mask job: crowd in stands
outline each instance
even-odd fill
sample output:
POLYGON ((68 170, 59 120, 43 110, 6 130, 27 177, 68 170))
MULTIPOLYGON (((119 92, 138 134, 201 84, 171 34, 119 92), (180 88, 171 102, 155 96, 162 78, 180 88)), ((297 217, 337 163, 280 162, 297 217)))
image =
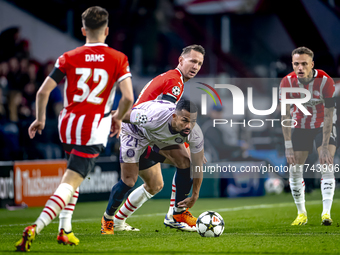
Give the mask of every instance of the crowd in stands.
POLYGON ((4 161, 11 160, 40 159, 49 158, 51 159, 64 157, 59 140, 57 129, 57 117, 62 107, 62 94, 59 86, 53 91, 47 109, 47 116, 46 127, 42 135, 33 140, 29 139, 27 130, 32 121, 35 119, 35 98, 37 90, 45 78, 53 68, 55 61, 49 61, 46 63, 40 63, 30 58, 29 45, 28 41, 20 38, 20 28, 14 27, 3 31, 0 35, 0 160, 4 161))

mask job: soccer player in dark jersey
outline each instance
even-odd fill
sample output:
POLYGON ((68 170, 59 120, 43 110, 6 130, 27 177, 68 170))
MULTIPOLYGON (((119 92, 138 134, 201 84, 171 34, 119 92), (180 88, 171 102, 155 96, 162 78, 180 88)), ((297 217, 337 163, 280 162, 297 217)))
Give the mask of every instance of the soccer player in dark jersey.
MULTIPOLYGON (((33 224, 25 228, 22 237, 15 245, 17 251, 29 251, 32 243, 38 233, 54 219, 64 209, 68 211, 73 210, 75 205, 74 199, 77 195, 76 190, 87 175, 94 168, 95 161, 106 144, 112 123, 115 128, 116 134, 119 135, 122 119, 133 103, 133 93, 128 61, 124 54, 108 47, 104 42, 108 34, 108 12, 103 8, 96 6, 87 9, 82 15, 82 32, 86 39, 85 45, 65 53, 56 61, 55 68, 45 80, 37 93, 36 104, 36 119, 31 125, 28 130, 30 138, 34 138, 37 131, 40 135, 45 126, 46 107, 50 93, 65 76, 67 80, 65 88, 64 108, 59 115, 59 135, 68 159, 67 168, 57 189, 47 202, 41 214, 33 224), (120 88, 123 95, 115 115, 111 118, 111 110, 114 98, 116 82, 120 83, 120 88)), ((61 226, 57 239, 59 243, 74 245, 78 245, 79 239, 74 236, 70 224, 64 226, 62 221, 61 226)))
MULTIPOLYGON (((290 104, 286 108, 286 115, 282 115, 282 120, 287 120, 292 118, 294 121, 291 126, 295 125, 292 132, 290 127, 286 125, 282 127, 285 143, 287 161, 290 165, 289 181, 292 194, 298 211, 298 215, 291 225, 305 225, 307 222, 307 214, 305 206, 305 186, 303 176, 304 165, 309 153, 312 153, 314 141, 318 152, 320 164, 316 164, 317 171, 322 173, 321 182, 321 187, 323 206, 323 210, 321 216, 321 224, 326 225, 331 225, 332 221, 330 214, 335 188, 334 170, 333 160, 336 149, 336 137, 335 124, 336 118, 334 94, 335 89, 333 79, 321 69, 314 69, 313 52, 309 49, 305 47, 300 47, 292 51, 292 63, 294 71, 283 78, 280 87, 280 97, 284 96, 290 99, 306 97, 303 93, 290 93, 282 94, 282 88, 303 88, 310 91, 311 99, 302 105, 309 111, 310 115, 305 114, 295 105, 291 111, 290 104)), ((312 166, 307 166, 307 170, 312 166)))

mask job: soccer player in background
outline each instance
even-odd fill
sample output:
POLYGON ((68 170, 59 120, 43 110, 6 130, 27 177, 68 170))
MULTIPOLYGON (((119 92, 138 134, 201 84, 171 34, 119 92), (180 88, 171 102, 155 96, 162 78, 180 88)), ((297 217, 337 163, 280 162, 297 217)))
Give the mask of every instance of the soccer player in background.
MULTIPOLYGON (((180 100, 177 105, 169 101, 157 100, 145 102, 133 108, 131 112, 127 114, 124 121, 132 124, 123 123, 122 129, 120 153, 121 171, 121 181, 115 185, 109 199, 115 203, 123 198, 126 193, 130 191, 135 184, 140 173, 139 169, 140 159, 144 151, 150 146, 156 147, 177 167, 179 172, 184 171, 189 171, 190 177, 190 158, 194 167, 199 166, 202 170, 204 155, 204 142, 203 135, 200 128, 196 123, 197 115, 197 107, 188 100, 180 100), (181 146, 186 141, 190 146, 191 157, 186 153, 186 149, 181 146), (117 188, 124 183, 124 189, 117 188)), ((145 189, 146 185, 141 185, 132 192, 115 216, 115 223, 119 222, 118 226, 125 223, 126 218, 139 208, 148 200, 153 197, 154 194, 145 189)), ((155 186, 162 185, 163 181, 161 170, 162 169, 158 168, 151 172, 144 173, 143 178, 147 182, 151 179, 157 181, 155 186)), ((193 193, 198 195, 202 181, 202 174, 199 172, 193 175, 194 184, 193 187, 193 193)), ((106 227, 110 221, 106 220, 103 215, 102 220, 102 234, 114 234, 113 228, 106 227)), ((182 186, 177 189, 185 189, 182 186)), ((129 231, 137 231, 133 229, 129 231)))
MULTIPOLYGON (((311 115, 306 115, 295 105, 291 112, 290 105, 286 105, 286 115, 282 115, 282 120, 287 120, 292 118, 295 122, 295 127, 292 132, 290 127, 284 126, 282 127, 285 143, 285 150, 287 161, 290 165, 289 180, 291 192, 298 210, 298 215, 291 225, 305 225, 307 222, 307 212, 305 206, 305 186, 303 176, 303 167, 308 155, 313 149, 313 144, 314 140, 318 152, 320 164, 315 167, 322 173, 321 182, 321 187, 323 206, 323 210, 321 216, 321 225, 332 225, 332 220, 330 216, 335 187, 335 183, 333 167, 333 160, 336 149, 336 140, 335 123, 336 119, 334 93, 335 89, 333 79, 321 69, 314 69, 313 52, 309 49, 305 47, 300 47, 292 51, 292 63, 294 71, 283 78, 281 82, 280 89, 285 88, 303 88, 309 90, 311 98, 307 103, 303 104, 311 115)), ((287 93, 286 98, 291 99, 305 97, 304 93, 287 93)), ((282 91, 280 91, 280 96, 282 99, 282 91)))
MULTIPOLYGON (((184 89, 184 83, 196 76, 202 66, 204 59, 205 51, 203 47, 199 45, 191 45, 184 48, 179 58, 179 63, 177 68, 168 71, 152 79, 141 91, 133 107, 135 107, 144 102, 158 98, 172 102, 177 103, 182 96, 184 89)), ((186 209, 193 206, 199 195, 194 193, 188 198, 192 185, 197 185, 190 177, 190 169, 181 169, 176 171, 173 179, 171 200, 169 210, 164 219, 164 224, 171 227, 189 231, 196 231, 196 218, 186 209)), ((151 156, 148 158, 142 158, 139 162, 139 174, 144 181, 144 189, 153 196, 163 189, 163 179, 160 171, 161 167, 159 162, 163 162, 166 158, 158 154, 158 160, 153 160, 151 156)), ((125 185, 121 180, 112 190, 107 208, 102 219, 102 233, 113 233, 113 221, 115 221, 115 231, 131 231, 138 230, 128 225, 125 221, 126 217, 114 215, 124 198, 112 200, 113 194, 123 189, 131 189, 125 185)), ((181 145, 182 155, 188 155, 184 145, 181 145)), ((152 151, 151 155, 156 155, 152 151)))
MULTIPOLYGON (((67 218, 67 211, 73 212, 77 197, 77 189, 87 175, 93 168, 97 158, 106 145, 112 122, 118 136, 120 132, 122 119, 133 103, 133 93, 128 61, 124 54, 109 47, 104 43, 108 33, 108 12, 103 8, 96 6, 87 9, 82 15, 82 32, 86 39, 85 45, 65 53, 56 60, 55 68, 45 80, 37 93, 36 102, 36 119, 31 125, 28 130, 30 138, 34 138, 37 131, 40 135, 45 127, 46 107, 50 93, 66 75, 67 81, 65 88, 64 108, 59 115, 59 135, 68 159, 67 168, 57 189, 47 202, 41 214, 33 224, 25 228, 22 238, 15 245, 17 251, 29 251, 32 242, 37 234, 55 218, 61 211, 67 218), (117 110, 112 118, 110 113, 114 99, 116 82, 120 84, 122 96, 117 110)), ((74 245, 78 245, 79 240, 74 236, 69 219, 64 222, 61 218, 57 240, 60 243, 74 245)))

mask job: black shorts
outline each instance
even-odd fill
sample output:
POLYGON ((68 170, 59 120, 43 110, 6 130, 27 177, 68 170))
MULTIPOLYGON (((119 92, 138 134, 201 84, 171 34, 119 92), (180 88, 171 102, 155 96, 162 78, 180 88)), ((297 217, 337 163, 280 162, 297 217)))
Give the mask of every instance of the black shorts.
POLYGON ((66 153, 68 162, 67 165, 67 169, 68 169, 72 170, 82 175, 84 179, 88 174, 94 167, 97 159, 104 148, 103 144, 97 145, 86 146, 84 145, 79 145, 63 144, 63 147, 66 153))
POLYGON ((151 149, 150 145, 140 157, 139 164, 139 171, 147 169, 157 164, 158 163, 162 163, 164 162, 166 158, 160 154, 151 149))
MULTIPOLYGON (((295 151, 308 151, 310 155, 313 151, 313 145, 315 140, 315 144, 316 148, 318 148, 322 145, 323 135, 323 129, 321 126, 320 128, 312 129, 304 129, 296 128, 292 130, 292 138, 291 138, 294 152, 295 151)), ((335 125, 333 125, 330 138, 328 143, 337 146, 337 144, 336 139, 337 141, 336 134, 337 134, 335 125)))

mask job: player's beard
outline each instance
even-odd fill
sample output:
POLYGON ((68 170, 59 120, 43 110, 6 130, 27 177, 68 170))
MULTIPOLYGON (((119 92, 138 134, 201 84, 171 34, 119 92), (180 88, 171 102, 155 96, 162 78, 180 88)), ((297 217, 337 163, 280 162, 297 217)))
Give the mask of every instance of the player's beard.
POLYGON ((190 134, 190 131, 190 130, 189 129, 185 129, 180 131, 181 136, 186 137, 190 134), (188 133, 184 133, 185 131, 189 131, 189 132, 188 133))

